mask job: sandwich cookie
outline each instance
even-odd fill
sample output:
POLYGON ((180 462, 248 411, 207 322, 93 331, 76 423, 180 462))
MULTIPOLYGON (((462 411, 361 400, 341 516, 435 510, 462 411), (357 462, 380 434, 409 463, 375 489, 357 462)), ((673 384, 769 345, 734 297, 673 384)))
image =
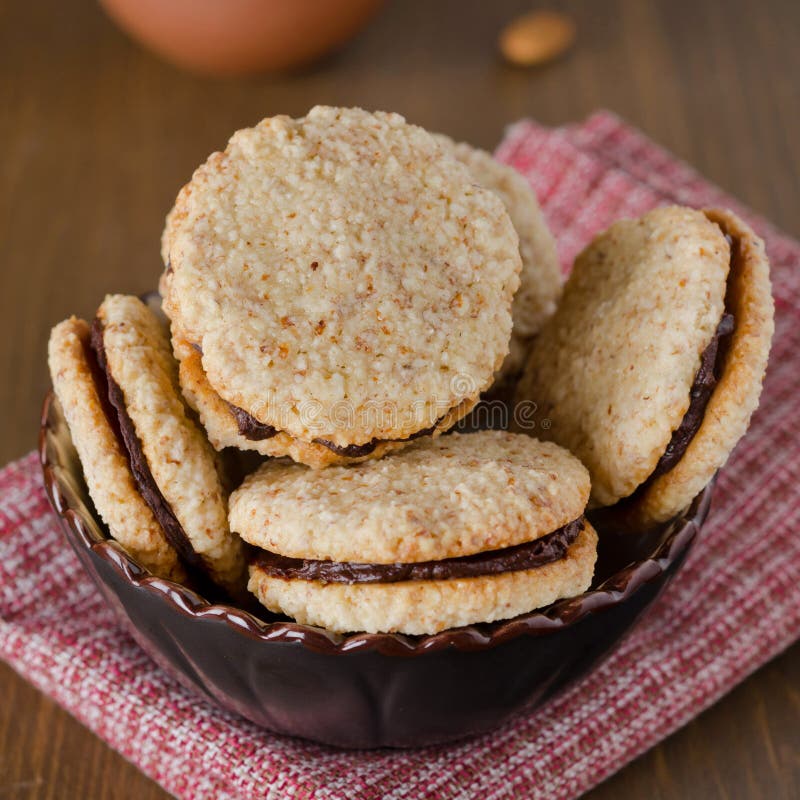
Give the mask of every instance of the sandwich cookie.
POLYGON ((666 207, 654 210, 639 219, 620 221, 597 237, 578 257, 558 309, 535 341, 516 399, 536 402, 536 423, 546 419, 550 427, 537 425, 533 432, 571 449, 588 468, 592 478, 592 506, 609 506, 629 497, 618 509, 632 527, 643 527, 670 519, 684 509, 720 468, 746 429, 759 398, 774 326, 768 264, 763 243, 733 212, 666 207))
POLYGON ((468 400, 447 413, 431 427, 412 434, 404 441, 374 440, 363 445, 351 445, 342 448, 336 447, 331 443, 307 442, 293 438, 284 432, 260 423, 247 413, 223 400, 212 388, 203 370, 200 353, 185 341, 173 339, 174 354, 179 361, 179 379, 184 398, 197 413, 211 443, 216 449, 235 448, 241 451, 252 451, 271 457, 289 456, 295 461, 317 469, 337 464, 345 464, 380 458, 395 450, 402 449, 408 442, 423 436, 436 436, 452 427, 460 418, 470 412, 477 401, 468 400))
POLYGON ((177 365, 172 355, 167 330, 155 314, 137 297, 110 294, 99 308, 91 333, 91 344, 99 366, 106 379, 112 426, 118 427, 138 493, 160 525, 167 540, 183 561, 199 575, 209 578, 234 596, 241 595, 244 585, 245 563, 243 543, 228 530, 226 497, 217 472, 216 456, 201 429, 189 415, 180 394, 177 377, 177 365))
POLYGON ((489 153, 465 143, 457 143, 445 135, 435 134, 436 138, 443 150, 465 164, 478 184, 498 195, 503 202, 519 237, 519 246, 522 264, 519 287, 512 302, 512 331, 509 351, 496 378, 499 382, 509 382, 516 379, 523 368, 532 339, 555 310, 562 288, 562 279, 555 241, 546 223, 535 194, 526 180, 513 168, 499 162, 489 153))
POLYGON ((510 618, 588 589, 596 556, 596 533, 582 515, 589 495, 589 477, 581 463, 559 446, 499 430, 424 439, 383 460, 314 472, 286 463, 266 462, 230 496, 230 527, 258 549, 251 563, 249 588, 268 609, 329 630, 428 634, 459 626, 510 618))
MULTIPOLYGON (((273 442, 261 450, 303 459, 304 447, 291 448, 292 440, 325 448, 340 460, 380 456, 385 442, 401 446, 426 433, 444 430, 468 412, 506 356, 511 328, 511 301, 519 283, 520 260, 518 238, 501 200, 493 193, 476 185, 466 166, 444 153, 431 135, 397 115, 317 106, 302 120, 276 116, 233 135, 225 152, 212 155, 180 192, 162 238, 166 271, 160 284, 174 339, 196 350, 208 387, 226 403, 228 415, 252 442, 252 432, 273 442)), ((308 460, 318 465, 319 449, 314 447, 308 460)))
POLYGON ((130 466, 128 453, 117 422, 116 412, 109 404, 106 377, 98 365, 90 344, 90 327, 85 321, 73 317, 56 325, 50 333, 48 360, 54 391, 65 416, 73 443, 77 451, 90 496, 98 513, 108 528, 111 535, 138 562, 156 576, 181 582, 185 580, 186 573, 176 550, 170 545, 167 535, 140 493, 130 466))

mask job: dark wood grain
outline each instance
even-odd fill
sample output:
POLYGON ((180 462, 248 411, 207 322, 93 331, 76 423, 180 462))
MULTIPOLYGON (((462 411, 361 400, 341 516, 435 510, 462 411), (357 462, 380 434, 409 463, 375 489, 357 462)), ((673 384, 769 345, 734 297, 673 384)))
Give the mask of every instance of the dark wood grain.
MULTIPOLYGON (((798 98, 800 6, 795 0, 571 0, 557 5, 575 16, 580 31, 576 48, 558 63, 530 71, 508 68, 495 55, 499 27, 531 3, 405 0, 391 3, 361 37, 317 68, 297 75, 232 81, 200 79, 177 72, 133 45, 87 0, 26 2, 0 0, 0 375, 0 463, 24 453, 33 446, 40 399, 46 387, 45 346, 50 325, 71 313, 90 315, 106 291, 138 292, 154 286, 159 269, 158 242, 164 216, 178 188, 210 151, 223 145, 231 131, 275 112, 298 115, 317 102, 399 110, 415 122, 492 148, 508 122, 527 115, 553 125, 579 119, 599 107, 610 107, 794 235, 800 234, 800 102, 798 98)), ((800 798, 800 647, 795 646, 677 734, 591 793, 592 798, 800 798)), ((0 798, 162 798, 165 793, 5 667, 0 667, 0 798)))

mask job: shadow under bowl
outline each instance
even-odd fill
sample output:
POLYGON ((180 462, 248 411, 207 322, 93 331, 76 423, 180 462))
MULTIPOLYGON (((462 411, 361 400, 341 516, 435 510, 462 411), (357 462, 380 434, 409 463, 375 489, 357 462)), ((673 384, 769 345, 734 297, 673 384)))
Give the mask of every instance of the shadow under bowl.
POLYGON ((187 587, 151 575, 109 537, 89 498, 78 459, 59 405, 50 393, 44 404, 39 445, 45 488, 68 541, 123 625, 151 658, 187 688, 273 732, 301 737, 336 746, 365 748, 422 746, 483 733, 522 711, 539 707, 590 669, 620 641, 678 571, 708 512, 713 487, 707 486, 684 515, 642 537, 618 534, 600 522, 600 542, 594 582, 586 593, 507 621, 475 625, 426 636, 391 634, 338 634, 274 617, 264 608, 254 614, 229 605, 209 603, 187 587))

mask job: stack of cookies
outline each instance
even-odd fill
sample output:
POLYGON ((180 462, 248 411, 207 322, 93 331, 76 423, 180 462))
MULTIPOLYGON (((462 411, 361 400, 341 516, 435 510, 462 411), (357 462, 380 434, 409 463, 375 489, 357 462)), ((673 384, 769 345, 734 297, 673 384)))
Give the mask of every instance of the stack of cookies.
POLYGON ((153 573, 241 601, 251 592, 270 611, 331 630, 428 634, 459 626, 510 618, 587 590, 592 580, 598 536, 584 515, 588 503, 617 506, 631 524, 658 522, 684 509, 742 435, 758 397, 772 327, 768 274, 760 242, 731 215, 670 208, 605 233, 579 258, 563 297, 555 246, 531 190, 520 176, 481 151, 413 126, 397 115, 317 106, 300 120, 277 116, 234 134, 224 152, 213 154, 180 192, 163 234, 162 315, 134 296, 107 296, 91 325, 74 317, 53 328, 50 344, 50 371, 96 508, 114 538, 153 573), (533 430, 457 432, 485 391, 499 385, 516 389, 553 423, 533 430), (256 460, 243 474, 229 465, 248 452, 256 460))

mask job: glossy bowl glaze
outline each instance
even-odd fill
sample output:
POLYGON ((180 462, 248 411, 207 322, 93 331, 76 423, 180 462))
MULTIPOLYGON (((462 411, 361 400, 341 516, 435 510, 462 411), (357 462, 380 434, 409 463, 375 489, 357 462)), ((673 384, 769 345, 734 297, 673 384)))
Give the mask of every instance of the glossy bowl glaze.
POLYGON ((712 495, 710 486, 697 498, 686 515, 644 536, 619 535, 594 519, 602 534, 593 588, 582 595, 507 621, 476 625, 427 636, 384 634, 341 635, 279 618, 262 609, 250 612, 224 604, 211 604, 189 588, 150 575, 108 536, 89 499, 78 459, 58 403, 49 395, 44 405, 40 435, 40 453, 46 490, 69 543, 121 621, 145 651, 184 686, 270 730, 343 747, 409 747, 444 742, 487 731, 521 711, 541 705, 607 655, 655 599, 681 565, 707 513, 712 495))

